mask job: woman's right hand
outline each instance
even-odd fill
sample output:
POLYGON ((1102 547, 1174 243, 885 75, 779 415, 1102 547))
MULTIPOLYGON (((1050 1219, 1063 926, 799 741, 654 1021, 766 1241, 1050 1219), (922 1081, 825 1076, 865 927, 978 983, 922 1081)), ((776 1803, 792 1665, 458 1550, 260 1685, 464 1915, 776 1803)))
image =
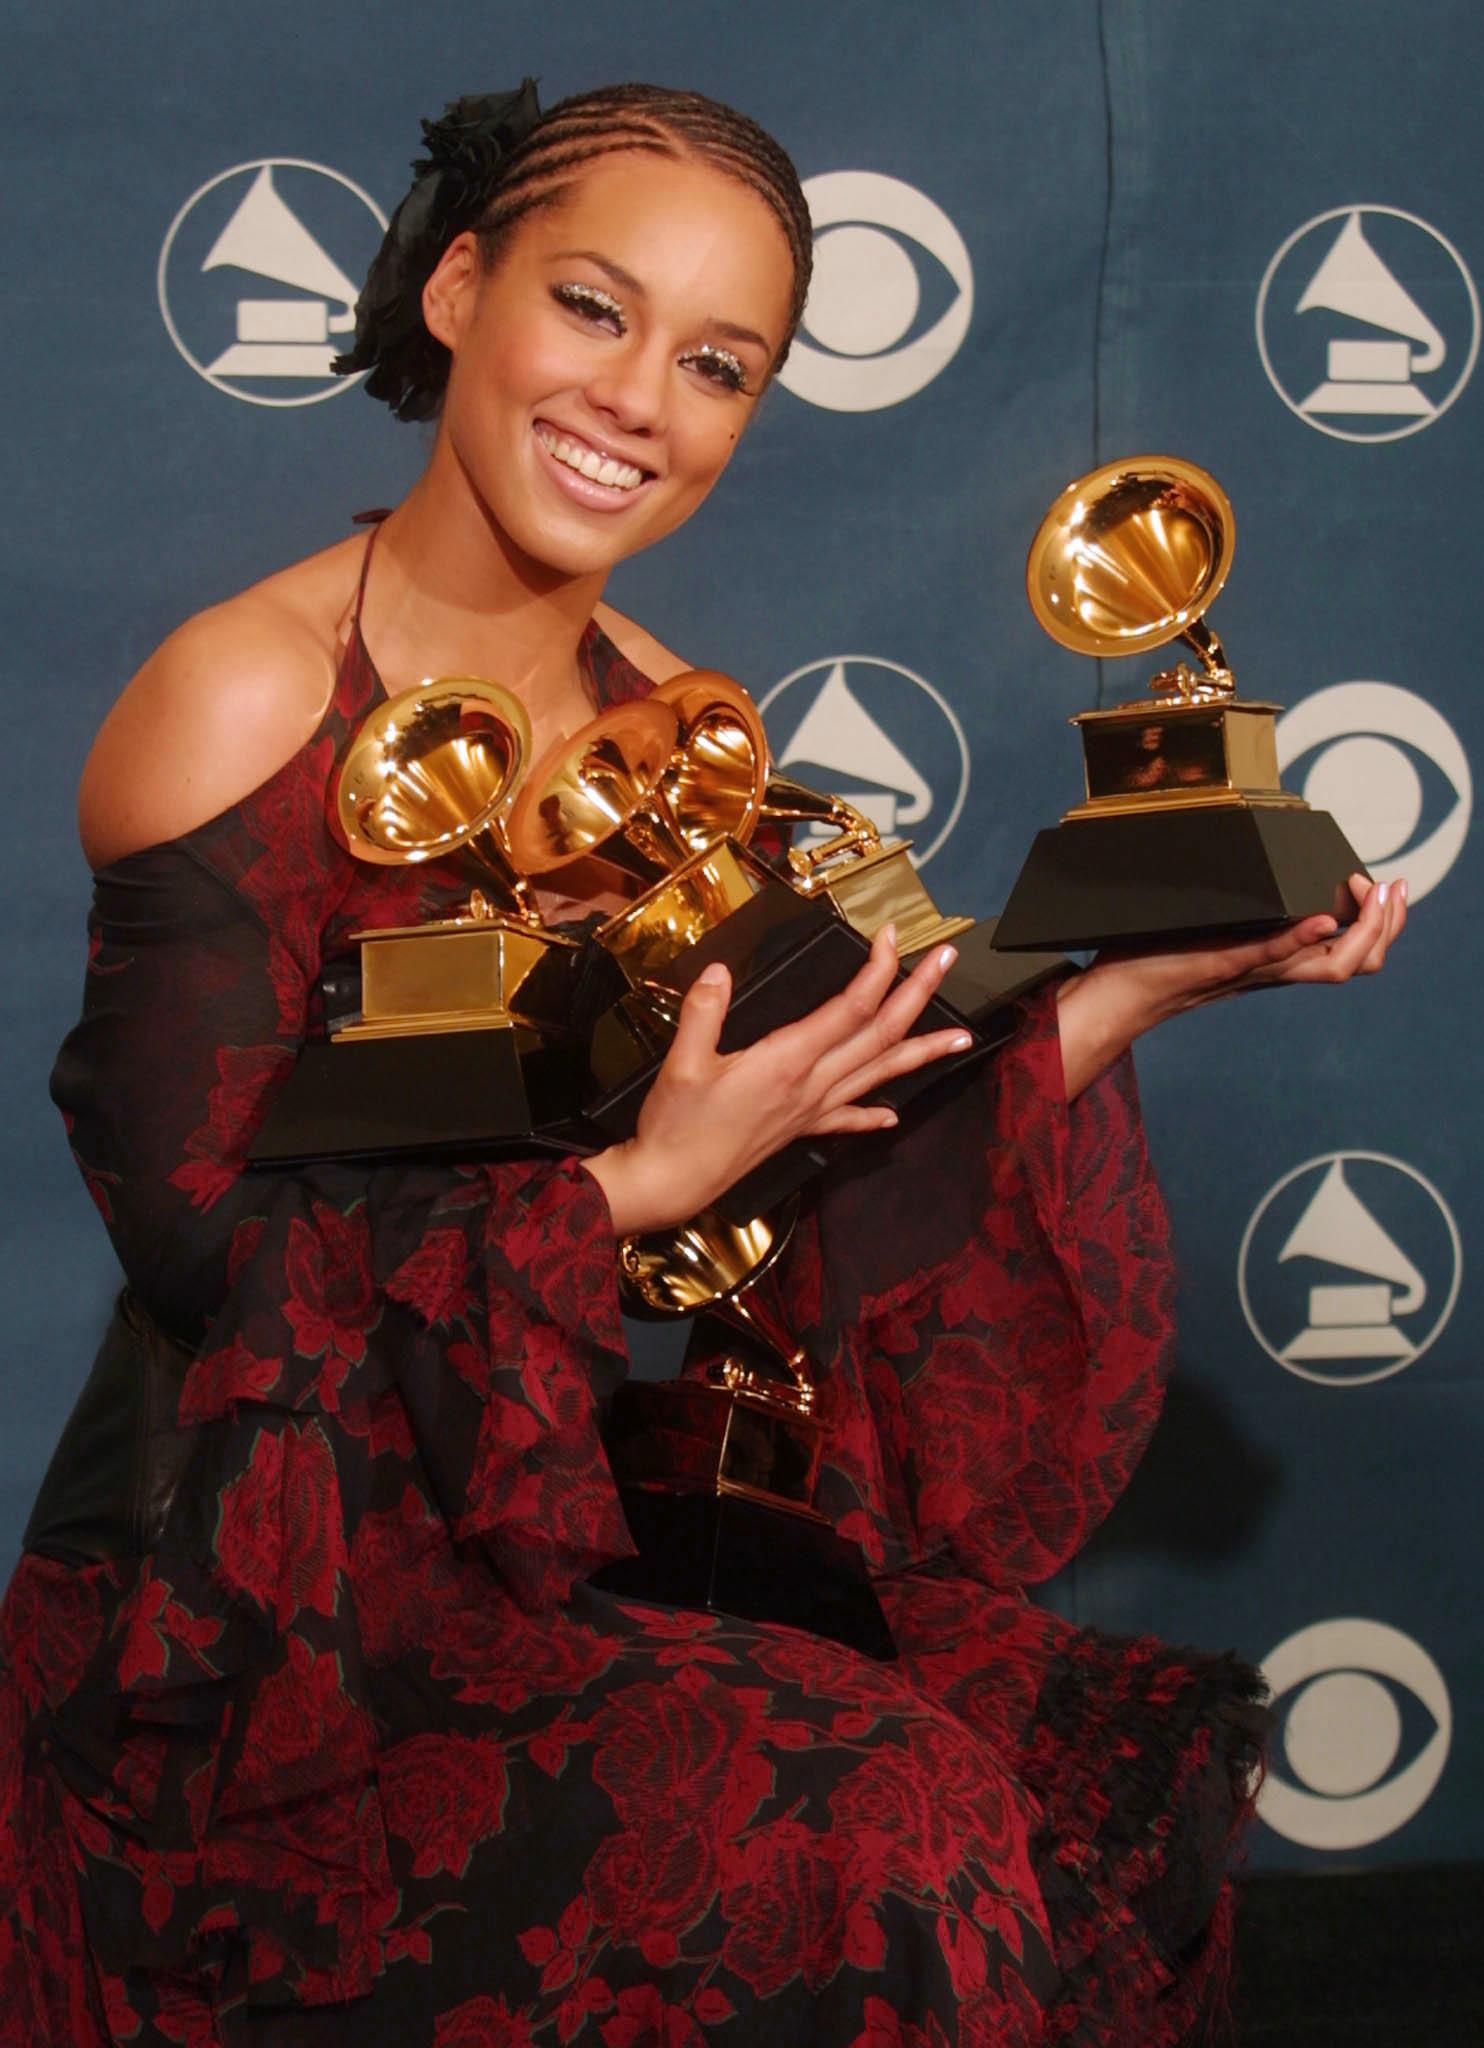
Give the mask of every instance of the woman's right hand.
POLYGON ((876 1131, 896 1124, 895 1111, 858 1100, 888 1081, 971 1045, 967 1031, 952 1029, 906 1037, 955 958, 953 947, 937 947, 896 987, 897 954, 891 926, 874 940, 868 959, 845 989, 807 1016, 732 1054, 717 1050, 730 998, 730 977, 719 964, 707 968, 685 997, 676 1034, 640 1112, 635 1137, 583 1161, 605 1191, 617 1235, 625 1236, 685 1221, 706 1207, 757 1164, 802 1136, 876 1131))

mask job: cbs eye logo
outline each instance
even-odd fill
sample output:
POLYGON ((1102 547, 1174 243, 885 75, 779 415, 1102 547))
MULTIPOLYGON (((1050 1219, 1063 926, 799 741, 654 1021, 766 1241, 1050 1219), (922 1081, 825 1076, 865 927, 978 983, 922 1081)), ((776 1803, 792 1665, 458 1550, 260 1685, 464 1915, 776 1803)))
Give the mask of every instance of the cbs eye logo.
POLYGON ((973 273, 967 247, 950 217, 920 190, 900 180, 874 172, 846 171, 815 176, 804 187, 815 231, 813 277, 799 335, 777 380, 803 400, 833 411, 860 412, 891 407, 917 394, 947 366, 965 339, 973 312, 973 273), (944 305, 944 283, 909 254, 909 243, 935 258, 953 294, 944 305))
POLYGON ((1256 1805, 1262 1820, 1285 1838, 1314 1849, 1343 1850, 1365 1846, 1393 1833, 1417 1814, 1438 1785, 1451 1744, 1452 1712, 1447 1686, 1437 1664, 1417 1642, 1393 1627, 1365 1619, 1341 1618, 1315 1623, 1286 1638, 1263 1661, 1280 1736, 1256 1805), (1409 1747, 1416 1753, 1397 1770, 1398 1761, 1409 1747), (1279 1775, 1279 1757, 1289 1773, 1279 1775))
POLYGON ((1332 813, 1378 881, 1405 873, 1413 905, 1443 880, 1463 847, 1472 820, 1472 778, 1466 753, 1451 725, 1430 703, 1409 691, 1384 682, 1358 680, 1328 686, 1293 707, 1277 722, 1276 737, 1280 774, 1296 768, 1307 802, 1332 813))

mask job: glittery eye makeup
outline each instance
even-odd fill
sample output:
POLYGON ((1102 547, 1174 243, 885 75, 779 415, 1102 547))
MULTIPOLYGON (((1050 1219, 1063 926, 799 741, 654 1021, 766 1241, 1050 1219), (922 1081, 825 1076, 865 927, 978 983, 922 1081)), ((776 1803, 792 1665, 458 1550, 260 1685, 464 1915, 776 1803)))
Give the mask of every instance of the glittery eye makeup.
POLYGON ((697 368, 706 377, 730 390, 746 394, 749 389, 745 367, 739 357, 730 351, 704 343, 700 348, 689 352, 680 360, 697 368))
POLYGON ((607 320, 613 322, 619 334, 626 332, 626 324, 621 306, 608 292, 599 287, 585 283, 573 281, 552 285, 552 295, 561 304, 585 318, 594 321, 607 320))
MULTIPOLYGON (((628 332, 628 322, 621 303, 604 288, 584 281, 564 280, 550 286, 552 297, 561 305, 594 326, 603 326, 620 337, 628 332)), ((733 351, 710 343, 704 343, 678 357, 681 366, 695 370, 707 381, 726 391, 750 396, 752 389, 745 364, 733 351)))

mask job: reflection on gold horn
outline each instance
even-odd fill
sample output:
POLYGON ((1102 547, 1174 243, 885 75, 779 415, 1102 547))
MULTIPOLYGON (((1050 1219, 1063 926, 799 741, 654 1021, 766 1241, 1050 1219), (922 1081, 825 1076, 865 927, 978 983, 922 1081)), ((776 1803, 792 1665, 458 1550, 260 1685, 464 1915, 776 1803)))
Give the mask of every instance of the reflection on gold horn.
POLYGON ((766 743, 756 714, 741 687, 711 672, 691 672, 661 686, 649 698, 613 706, 549 752, 532 772, 512 808, 509 831, 512 855, 524 872, 537 875, 583 856, 617 869, 642 883, 644 893, 601 927, 596 936, 638 987, 754 897, 764 872, 739 840, 754 829, 766 773, 766 743))
POLYGON ((507 838, 515 864, 527 875, 540 875, 591 854, 648 882, 660 877, 690 852, 664 805, 662 783, 675 747, 679 724, 674 708, 652 697, 613 706, 547 751, 532 770, 511 809, 507 838))
POLYGON ((745 1299, 746 1292, 762 1278, 785 1248, 797 1218, 799 1203, 795 1196, 777 1213, 733 1224, 711 1209, 672 1228, 625 1238, 620 1245, 620 1286, 627 1308, 635 1315, 660 1319, 689 1316, 707 1308, 736 1323, 758 1344, 779 1358, 792 1384, 773 1395, 805 1413, 813 1406, 813 1388, 801 1346, 786 1354, 762 1331, 745 1299))
POLYGON ((521 869, 534 875, 587 855, 650 883, 683 862, 728 838, 744 844, 751 836, 761 809, 768 768, 767 742, 759 715, 742 687, 717 671, 694 670, 660 683, 649 698, 612 707, 544 755, 511 815, 512 846, 521 869))
POLYGON ((1228 496, 1210 473, 1178 457, 1148 454, 1108 464, 1070 484, 1051 505, 1033 541, 1027 565, 1027 591, 1037 619, 1053 638, 1075 651, 1109 658, 1143 652, 1180 639, 1200 656, 1201 674, 1180 668, 1156 679, 1156 692, 1206 700, 1231 695, 1234 687, 1221 646, 1200 616, 1221 590, 1231 565, 1235 524, 1228 496))
POLYGON ((744 1297, 783 1251, 798 1215, 796 1196, 777 1213, 734 1225, 710 1209, 684 1224, 622 1240, 619 1254, 620 1292, 629 1314, 652 1319, 680 1318, 708 1309, 740 1329, 782 1372, 782 1378, 732 1352, 710 1366, 706 1380, 626 1386, 623 1425, 608 1436, 610 1462, 619 1481, 669 1489, 695 1486, 744 1495, 809 1516, 823 1448, 807 1354, 798 1345, 787 1353, 761 1328, 744 1297))
POLYGON ((346 844, 358 858, 381 865, 404 865, 453 856, 477 870, 484 887, 476 893, 483 905, 493 884, 500 908, 511 909, 524 923, 541 924, 527 884, 511 862, 501 816, 529 755, 530 727, 523 705, 512 693, 483 678, 452 676, 435 679, 385 700, 361 721, 342 764, 336 787, 336 818, 346 844))
POLYGON ((675 751, 662 781, 666 808, 690 851, 698 852, 726 837, 746 844, 763 810, 769 771, 769 751, 762 721, 748 693, 732 679, 715 670, 691 670, 658 685, 653 696, 675 709, 679 727, 675 751))

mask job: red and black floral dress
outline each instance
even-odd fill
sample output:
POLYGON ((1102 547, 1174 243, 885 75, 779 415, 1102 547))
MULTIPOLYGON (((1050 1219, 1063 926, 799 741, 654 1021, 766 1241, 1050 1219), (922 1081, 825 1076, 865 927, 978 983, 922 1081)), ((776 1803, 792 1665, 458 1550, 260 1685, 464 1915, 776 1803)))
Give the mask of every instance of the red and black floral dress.
MULTIPOLYGON (((599 1187, 575 1160, 245 1173, 244 1149, 304 1035, 322 962, 359 927, 410 922, 461 890, 452 874, 359 866, 327 831, 326 793, 337 751, 381 687, 356 631, 321 729, 266 785, 221 817, 98 875, 84 1018, 63 1046, 53 1085, 143 1326, 180 1364, 139 1433, 132 1517, 112 1546, 41 1538, 21 1561, 0 1618, 0 2032, 2 2048, 394 2046, 856 2048, 1176 2043, 1194 2035, 1216 2002, 1231 1931, 1222 1867, 1253 1769, 1253 1677, 1230 1662, 1074 1630, 1024 1596, 1072 1555, 1123 1485, 1153 1426, 1172 1343, 1166 1230, 1126 1062, 1065 1107, 1052 998, 1033 999, 1011 1045, 908 1131, 862 1145, 812 1197, 764 1308, 810 1347, 829 1439, 820 1503, 866 1554, 903 1654, 882 1664, 807 1633, 618 1600, 584 1581, 631 1546, 598 1435, 604 1402, 626 1373, 611 1225, 599 1187)), ((646 682, 593 627, 583 647, 600 699, 640 693, 646 682)))

